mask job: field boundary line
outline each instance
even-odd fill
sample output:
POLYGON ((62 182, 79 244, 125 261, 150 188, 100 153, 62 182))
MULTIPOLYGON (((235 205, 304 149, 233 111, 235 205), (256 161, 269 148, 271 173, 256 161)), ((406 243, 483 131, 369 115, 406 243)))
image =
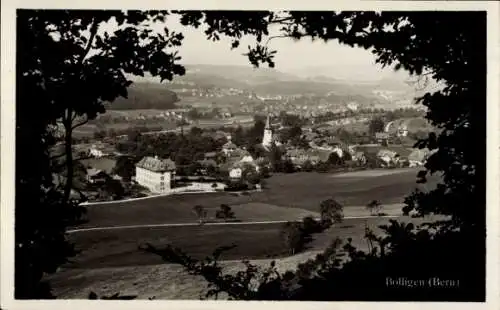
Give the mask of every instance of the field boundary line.
MULTIPOLYGON (((208 223, 200 224, 195 222, 191 223, 176 223, 154 224, 131 225, 119 226, 97 227, 75 229, 66 231, 66 233, 70 234, 82 232, 93 231, 97 231, 116 230, 125 229, 148 228, 173 227, 207 226, 212 226, 235 225, 248 225, 271 224, 277 224, 289 222, 289 220, 277 220, 273 221, 260 221, 238 222, 222 222, 208 223)), ((388 215, 384 216, 357 216, 345 217, 346 220, 351 219, 360 219, 383 218, 395 218, 403 216, 401 215, 388 215)))
POLYGON ((135 198, 131 198, 123 200, 110 201, 96 202, 84 202, 79 205, 81 206, 91 206, 111 204, 127 203, 130 202, 151 199, 164 197, 171 196, 181 195, 198 194, 205 194, 226 193, 224 194, 239 193, 246 192, 250 193, 257 192, 261 192, 263 189, 257 190, 251 190, 238 192, 220 191, 210 190, 212 191, 193 191, 177 192, 173 192, 162 194, 158 194, 150 196, 144 197, 135 198))

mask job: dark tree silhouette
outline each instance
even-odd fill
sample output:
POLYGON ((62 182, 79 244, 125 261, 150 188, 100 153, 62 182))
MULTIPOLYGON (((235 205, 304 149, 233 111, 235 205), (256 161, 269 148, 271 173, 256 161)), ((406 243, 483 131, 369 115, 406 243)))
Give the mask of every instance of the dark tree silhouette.
POLYGON ((325 222, 333 224, 342 222, 344 216, 343 213, 343 206, 335 200, 333 199, 328 199, 320 203, 320 212, 322 221, 325 222))
POLYGON ((197 205, 193 207, 193 211, 198 219, 198 220, 201 225, 205 219, 207 215, 207 211, 206 210, 203 206, 199 205, 197 205))
POLYGON ((234 219, 235 217, 234 212, 232 211, 230 206, 226 204, 221 204, 220 206, 220 210, 217 210, 216 213, 216 218, 225 219, 234 219))
POLYGON ((281 233, 282 238, 285 245, 288 250, 290 255, 294 255, 301 250, 305 244, 308 240, 309 234, 306 234, 302 228, 301 224, 296 222, 288 222, 283 225, 281 233))
POLYGON ((113 169, 113 172, 120 176, 121 177, 126 181, 130 181, 133 175, 134 177, 135 173, 135 165, 133 160, 129 157, 125 156, 120 156, 117 160, 113 169))
POLYGON ((376 117, 371 120, 370 119, 369 127, 369 131, 370 135, 374 136, 376 132, 382 132, 384 129, 384 122, 380 117, 376 117))
POLYGON ((369 210, 371 215, 376 214, 378 214, 382 208, 382 207, 381 203, 377 200, 372 200, 371 202, 366 205, 367 210, 369 210))
POLYGON ((72 134, 75 129, 104 112, 104 103, 114 101, 118 96, 127 97, 127 88, 131 83, 124 74, 143 75, 147 72, 164 80, 185 72, 184 68, 176 63, 179 59, 173 51, 165 52, 163 48, 180 46, 183 36, 166 30, 164 34, 154 34, 141 26, 152 20, 163 21, 167 12, 59 10, 17 10, 17 55, 16 82, 17 128, 16 207, 15 298, 39 298, 50 295, 48 286, 39 284, 44 274, 53 272, 73 254, 72 246, 65 240, 64 230, 82 211, 70 197, 73 186, 73 169, 72 134), (57 128, 64 128, 65 163, 67 172, 64 185, 60 188, 53 185, 48 150, 55 143, 53 136, 57 128), (98 31, 100 26, 114 17, 122 29, 104 33, 98 31))
POLYGON ((337 152, 333 152, 329 155, 327 163, 335 167, 342 165, 343 161, 342 159, 337 152))
POLYGON ((111 196, 113 200, 117 200, 122 199, 125 193, 125 190, 123 186, 120 181, 114 179, 108 178, 110 179, 106 180, 102 189, 105 192, 111 196))

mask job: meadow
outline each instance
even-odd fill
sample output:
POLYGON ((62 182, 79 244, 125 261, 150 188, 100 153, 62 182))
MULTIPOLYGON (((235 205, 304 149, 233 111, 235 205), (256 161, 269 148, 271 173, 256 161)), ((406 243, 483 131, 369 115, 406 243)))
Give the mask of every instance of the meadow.
POLYGON ((169 244, 196 258, 203 258, 210 255, 219 246, 237 245, 220 256, 227 272, 235 272, 244 268, 240 260, 247 259, 261 267, 268 266, 271 260, 276 260, 278 268, 282 271, 296 268, 297 264, 313 257, 327 247, 337 237, 343 239, 352 238, 353 245, 366 250, 365 228, 369 227, 377 233, 381 232, 378 226, 390 223, 388 218, 370 216, 364 205, 374 199, 380 200, 385 207, 382 211, 397 217, 398 221, 421 223, 431 219, 418 219, 401 215, 401 208, 404 197, 415 187, 430 188, 435 184, 436 178, 430 184, 418 185, 414 181, 418 170, 411 169, 361 171, 339 174, 300 173, 275 175, 267 180, 267 187, 264 191, 243 195, 224 193, 179 195, 159 197, 136 201, 88 206, 88 222, 79 228, 97 227, 97 230, 78 231, 67 235, 81 253, 55 274, 48 277, 60 298, 85 298, 92 289, 99 294, 111 294, 116 292, 135 295, 139 298, 180 299, 198 298, 207 290, 206 283, 202 278, 188 274, 181 266, 163 262, 160 257, 140 250, 139 246, 149 243, 161 248, 169 244), (317 217, 321 201, 333 197, 344 205, 344 221, 314 236, 303 252, 289 257, 280 234, 283 223, 271 222, 298 220, 308 215, 317 217), (243 223, 231 223, 224 225, 196 225, 192 207, 197 204, 204 205, 210 216, 222 203, 229 204, 236 216, 243 223), (140 227, 142 225, 163 224, 185 223, 190 226, 160 227, 140 227), (270 222, 257 224, 247 223, 252 221, 270 222), (127 225, 138 225, 139 227, 119 227, 127 225), (106 226, 115 227, 109 230, 106 226))
MULTIPOLYGON (((280 234, 282 223, 262 224, 223 225, 217 226, 204 225, 172 227, 143 227, 128 229, 120 229, 97 231, 86 231, 70 234, 70 240, 76 244, 76 248, 83 252, 66 268, 82 268, 87 269, 161 264, 162 260, 159 256, 141 251, 138 247, 147 243, 161 248, 168 244, 181 249, 194 258, 201 259, 211 255, 217 247, 235 245, 235 247, 222 254, 221 259, 226 260, 260 259, 285 257, 288 253, 280 234)), ((314 240, 307 246, 306 250, 322 250, 336 237, 344 239, 352 236, 355 246, 363 246, 363 237, 366 225, 379 232, 378 225, 388 224, 388 218, 373 217, 364 219, 347 219, 322 233, 314 235, 314 240)), ((421 222, 422 220, 403 216, 398 218, 404 221, 421 222)))
MULTIPOLYGON (((276 260, 277 267, 281 272, 295 269, 298 264, 312 258, 326 248, 337 237, 343 239, 352 238, 352 244, 360 249, 367 250, 367 244, 363 237, 367 226, 377 234, 381 233, 379 225, 388 224, 388 218, 373 217, 365 219, 347 219, 322 233, 313 235, 313 239, 303 252, 293 256, 286 257, 286 250, 279 234, 281 224, 173 227, 161 228, 144 228, 103 231, 91 231, 71 234, 70 238, 82 252, 72 263, 65 266, 57 273, 50 277, 56 293, 63 298, 85 298, 91 290, 104 294, 119 293, 137 295, 139 299, 155 296, 162 299, 197 299, 207 290, 206 283, 201 277, 191 275, 184 271, 181 266, 164 262, 156 255, 139 251, 138 246, 147 242, 151 243, 160 248, 168 244, 178 247, 193 257, 203 258, 211 254, 214 249, 220 246, 235 244, 238 246, 222 254, 221 264, 226 272, 233 273, 243 268, 242 260, 247 259, 258 266, 263 267, 269 266, 270 260, 276 260)), ((406 217, 398 217, 399 221, 417 224, 432 220, 406 217)))
POLYGON ((191 209, 196 205, 203 205, 207 211, 210 218, 222 204, 227 204, 232 207, 237 219, 244 221, 283 220, 294 220, 299 219, 306 215, 316 215, 319 211, 319 206, 322 201, 331 198, 335 199, 344 206, 346 215, 353 209, 352 216, 357 215, 359 211, 372 200, 377 200, 386 206, 397 206, 402 204, 406 196, 415 188, 427 190, 433 187, 436 180, 432 179, 429 184, 416 184, 417 169, 395 169, 389 173, 385 170, 378 170, 378 173, 367 171, 362 174, 342 175, 344 174, 311 173, 277 174, 266 180, 267 184, 265 189, 261 192, 254 192, 247 195, 238 195, 227 193, 188 194, 157 197, 144 200, 88 206, 87 216, 89 221, 79 227, 90 227, 132 225, 176 223, 194 223, 197 219, 191 209))

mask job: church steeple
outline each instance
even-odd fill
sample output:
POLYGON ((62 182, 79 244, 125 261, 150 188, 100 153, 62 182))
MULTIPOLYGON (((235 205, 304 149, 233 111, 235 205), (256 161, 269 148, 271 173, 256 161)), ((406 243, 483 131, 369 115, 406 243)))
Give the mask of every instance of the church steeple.
POLYGON ((273 139, 273 135, 270 122, 270 117, 268 114, 267 118, 266 123, 264 130, 264 133, 262 141, 262 145, 267 149, 272 145, 273 139))
POLYGON ((269 114, 268 114, 265 127, 266 130, 271 130, 270 122, 270 118, 269 114))

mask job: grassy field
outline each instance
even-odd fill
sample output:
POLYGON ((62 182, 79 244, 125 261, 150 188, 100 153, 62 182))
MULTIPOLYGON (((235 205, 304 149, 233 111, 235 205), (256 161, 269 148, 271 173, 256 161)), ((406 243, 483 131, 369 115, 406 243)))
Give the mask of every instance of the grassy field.
POLYGON ((369 128, 368 123, 364 122, 356 122, 348 124, 339 125, 335 124, 332 122, 328 122, 329 126, 330 125, 332 130, 342 129, 351 132, 368 132, 369 128))
POLYGON ((89 166, 100 170, 106 171, 107 173, 111 173, 116 164, 116 160, 115 159, 103 157, 104 158, 92 158, 80 160, 80 161, 85 167, 89 166))
POLYGON ((280 220, 294 220, 319 211, 319 205, 324 200, 333 197, 348 209, 352 207, 362 207, 374 199, 378 200, 385 205, 402 203, 405 197, 416 187, 429 188, 432 184, 419 185, 415 183, 417 170, 409 169, 392 170, 392 174, 370 176, 364 175, 343 176, 339 175, 312 173, 278 174, 267 180, 267 189, 247 195, 237 195, 226 193, 194 194, 177 195, 151 198, 151 199, 112 204, 94 205, 88 207, 88 223, 81 226, 88 227, 172 223, 185 223, 197 221, 191 209, 196 205, 202 205, 207 209, 208 215, 213 217, 220 204, 228 204, 233 208, 237 218, 243 221, 280 220))
MULTIPOLYGON (((387 218, 372 217, 363 219, 346 219, 341 223, 320 234, 314 235, 305 252, 288 258, 279 232, 282 224, 245 224, 235 225, 138 228, 78 232, 68 235, 81 253, 57 273, 49 278, 57 295, 63 298, 85 298, 92 289, 100 294, 109 294, 117 292, 136 295, 140 298, 156 297, 162 299, 198 299, 206 290, 206 283, 202 278, 187 274, 179 265, 164 264, 158 256, 140 251, 137 247, 148 242, 160 247, 170 244, 180 248, 194 257, 201 258, 211 254, 216 247, 233 244, 238 245, 221 256, 228 272, 240 271, 243 266, 240 261, 246 258, 260 266, 268 266, 271 259, 276 259, 280 270, 289 270, 326 248, 334 238, 352 238, 353 245, 366 250, 366 242, 363 238, 366 225, 380 234, 379 225, 389 223, 387 218)), ((160 197, 132 202, 104 205, 95 205, 88 208, 89 223, 82 225, 89 227, 176 223, 191 223, 197 221, 191 209, 196 203, 205 206, 212 217, 222 202, 231 205, 236 217, 243 221, 296 220, 308 215, 316 216, 321 200, 333 197, 345 206, 344 214, 348 216, 367 215, 364 205, 373 199, 378 199, 385 205, 384 212, 394 215, 399 214, 403 198, 418 185, 414 182, 417 170, 403 169, 399 170, 380 170, 341 174, 300 173, 274 176, 267 180, 268 189, 248 195, 237 195, 225 193, 183 195, 160 197)), ((423 220, 400 216, 399 221, 419 223, 423 220)))
MULTIPOLYGON (((105 126, 106 131, 111 129, 119 131, 130 129, 132 127, 144 127, 151 128, 157 131, 156 127, 160 126, 164 130, 171 130, 177 128, 177 126, 175 122, 168 120, 157 120, 153 121, 150 121, 146 124, 134 123, 134 121, 119 123, 107 123, 105 126)), ((73 134, 75 138, 79 138, 88 137, 92 138, 95 132, 99 131, 98 125, 90 124, 86 124, 80 127, 79 127, 74 130, 73 134)))
POLYGON ((72 234, 71 239, 82 253, 69 267, 82 268, 93 268, 146 265, 158 264, 162 262, 158 256, 138 250, 138 246, 147 242, 160 247, 170 244, 181 248, 186 252, 196 258, 203 258, 211 254, 217 247, 234 244, 239 245, 223 255, 222 259, 265 258, 280 256, 284 254, 285 250, 279 235, 280 224, 260 224, 254 225, 198 226, 176 227, 144 228, 102 231, 91 231, 72 234))
MULTIPOLYGON (((120 229, 101 231, 87 231, 71 234, 70 239, 76 244, 76 248, 82 252, 68 268, 97 268, 161 264, 161 260, 158 256, 140 251, 137 246, 147 243, 160 247, 170 244, 181 249, 195 258, 203 258, 210 255, 217 247, 235 244, 237 246, 223 254, 221 259, 228 260, 255 259, 271 258, 287 256, 287 252, 280 236, 281 223, 276 224, 257 224, 213 226, 204 225, 198 226, 120 229)), ((322 250, 336 237, 344 238, 352 237, 355 245, 362 247, 365 224, 377 231, 379 225, 389 223, 387 218, 374 217, 365 219, 347 219, 327 231, 315 236, 315 240, 309 245, 309 250, 322 250)), ((408 217, 400 217, 399 220, 418 222, 422 220, 408 217)))
MULTIPOLYGON (((55 289, 55 293, 62 298, 85 298, 92 289, 103 295, 118 292, 125 294, 137 294, 139 298, 147 298, 153 296, 163 299, 198 299, 201 293, 206 292, 206 282, 201 278, 187 274, 179 265, 166 264, 153 254, 142 253, 137 249, 138 245, 148 242, 161 246, 170 243, 181 248, 186 252, 196 257, 206 257, 218 246, 236 243, 237 247, 227 252, 222 258, 230 261, 221 262, 227 272, 234 272, 243 268, 240 261, 246 257, 259 266, 268 266, 272 257, 277 259, 278 269, 282 271, 294 269, 297 264, 311 258, 330 244, 333 239, 337 237, 344 239, 350 236, 354 245, 361 249, 366 249, 366 242, 363 237, 366 224, 377 233, 381 232, 377 226, 388 223, 388 219, 374 217, 369 219, 347 219, 343 222, 320 234, 315 235, 306 252, 289 257, 283 257, 285 250, 279 235, 279 224, 261 225, 221 226, 204 226, 146 229, 147 228, 107 231, 97 231, 78 233, 70 236, 82 252, 72 265, 67 266, 49 278, 55 289)), ((418 224, 427 220, 401 217, 397 220, 418 224)))

